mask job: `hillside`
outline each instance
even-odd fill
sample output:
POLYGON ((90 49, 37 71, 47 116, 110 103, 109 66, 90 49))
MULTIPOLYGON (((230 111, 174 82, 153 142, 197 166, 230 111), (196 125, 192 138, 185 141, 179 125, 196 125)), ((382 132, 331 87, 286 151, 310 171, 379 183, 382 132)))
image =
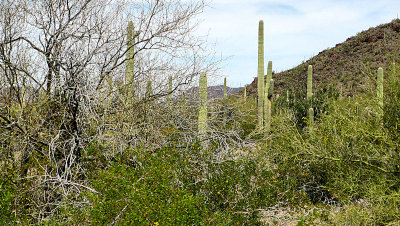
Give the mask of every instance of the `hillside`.
MULTIPOLYGON (((367 82, 372 80, 368 79, 370 75, 369 71, 375 72, 379 66, 387 69, 400 51, 400 20, 396 19, 389 23, 378 26, 359 33, 334 47, 323 51, 305 62, 292 69, 277 73, 273 76, 277 93, 282 93, 282 90, 291 89, 300 89, 305 90, 307 71, 308 65, 313 65, 314 78, 314 91, 326 89, 330 85, 336 86, 339 90, 342 88, 344 93, 351 96, 358 92, 362 92, 367 82)), ((257 81, 256 77, 248 89, 249 95, 256 95, 257 81)))
MULTIPOLYGON (((208 89, 208 98, 210 99, 219 98, 223 98, 224 92, 224 86, 222 85, 219 85, 215 86, 209 86, 208 89)), ((189 97, 193 98, 197 98, 198 94, 198 87, 193 87, 185 91, 185 94, 189 97)), ((244 89, 242 87, 234 88, 227 86, 227 95, 233 95, 237 93, 242 89, 244 89)))

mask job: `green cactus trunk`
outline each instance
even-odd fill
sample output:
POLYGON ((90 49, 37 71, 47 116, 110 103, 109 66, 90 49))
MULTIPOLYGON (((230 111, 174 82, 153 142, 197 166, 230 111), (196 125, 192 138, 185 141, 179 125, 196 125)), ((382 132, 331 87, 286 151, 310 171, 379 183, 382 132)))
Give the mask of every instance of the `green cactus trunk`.
POLYGON ((310 107, 308 111, 309 119, 309 124, 311 127, 314 123, 314 110, 311 106, 311 109, 310 107))
MULTIPOLYGON (((312 82, 313 70, 312 65, 309 65, 308 68, 307 86, 307 99, 312 105, 311 101, 313 93, 312 92, 312 82)), ((311 121, 313 125, 314 117, 314 109, 311 107, 308 112, 308 117, 310 121, 311 124, 311 121)))
POLYGON ((270 79, 270 83, 268 89, 268 98, 271 99, 273 94, 274 86, 274 80, 272 79, 270 79))
POLYGON ((244 86, 244 90, 243 97, 245 102, 246 102, 247 96, 247 90, 246 86, 244 86))
POLYGON ((264 27, 263 22, 261 19, 259 22, 258 44, 258 84, 257 88, 258 92, 258 127, 261 128, 263 127, 263 123, 264 115, 263 116, 264 110, 264 92, 265 94, 264 85, 264 27))
POLYGON ((152 82, 149 80, 147 81, 146 92, 146 98, 148 98, 152 96, 153 94, 152 86, 152 82))
POLYGON ((224 93, 224 98, 228 97, 227 96, 227 80, 225 76, 224 81, 224 91, 223 89, 224 93))
POLYGON ((383 108, 383 69, 381 67, 378 69, 377 82, 377 92, 378 102, 381 108, 383 108))
POLYGON ((271 85, 271 81, 273 84, 272 73, 272 61, 269 61, 268 64, 266 82, 264 92, 264 128, 265 132, 269 132, 271 127, 271 114, 272 110, 271 108, 272 106, 270 98, 270 92, 272 97, 271 85))
POLYGON ((266 80, 265 82, 267 86, 268 92, 269 94, 270 82, 272 78, 272 61, 268 61, 267 71, 267 75, 266 80))
POLYGON ((169 91, 167 99, 168 97, 168 103, 171 104, 172 102, 172 87, 173 85, 172 76, 169 76, 169 91))
POLYGON ((130 99, 134 98, 135 94, 134 83, 134 61, 135 63, 134 56, 135 52, 134 50, 135 38, 134 25, 132 21, 128 21, 127 32, 127 53, 126 51, 125 73, 127 85, 127 95, 128 99, 130 99))
POLYGON ((289 90, 287 90, 286 93, 286 102, 289 103, 289 90))
POLYGON ((312 82, 313 70, 312 65, 309 65, 308 68, 307 86, 307 100, 310 100, 311 99, 313 94, 312 91, 312 82))
POLYGON ((199 106, 198 125, 198 130, 199 136, 201 140, 205 139, 207 132, 207 97, 208 99, 207 92, 207 78, 206 73, 202 73, 200 76, 199 87, 199 106))

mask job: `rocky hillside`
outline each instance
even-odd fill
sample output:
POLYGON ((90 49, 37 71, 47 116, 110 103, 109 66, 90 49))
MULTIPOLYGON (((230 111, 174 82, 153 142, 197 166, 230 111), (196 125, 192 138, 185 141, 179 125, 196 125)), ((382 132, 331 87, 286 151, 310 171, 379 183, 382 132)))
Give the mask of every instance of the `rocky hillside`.
MULTIPOLYGON (((367 30, 347 39, 345 42, 338 44, 334 47, 323 51, 314 57, 292 69, 278 73, 273 76, 277 93, 283 93, 284 90, 289 89, 305 90, 308 65, 313 65, 314 77, 314 91, 323 90, 332 85, 337 87, 339 90, 342 89, 344 93, 351 96, 356 93, 363 92, 368 82, 374 81, 369 77, 374 77, 378 67, 382 67, 387 71, 391 69, 390 65, 395 60, 399 60, 398 56, 400 52, 400 20, 396 19, 389 23, 378 26, 367 30)), ((257 80, 256 78, 250 85, 248 89, 249 94, 256 95, 257 80)))

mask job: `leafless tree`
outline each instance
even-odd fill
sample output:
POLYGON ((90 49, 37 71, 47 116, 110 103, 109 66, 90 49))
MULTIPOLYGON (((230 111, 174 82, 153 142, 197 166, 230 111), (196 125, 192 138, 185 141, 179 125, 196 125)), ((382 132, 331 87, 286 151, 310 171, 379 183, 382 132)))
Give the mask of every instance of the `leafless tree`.
MULTIPOLYGON (((120 145, 133 146, 141 142, 155 142, 177 113, 165 104, 163 97, 171 92, 168 88, 168 77, 173 76, 173 92, 190 86, 200 72, 206 72, 210 75, 215 73, 217 65, 205 43, 205 38, 197 36, 194 31, 197 25, 196 16, 202 12, 206 4, 204 0, 175 0, 167 1, 149 0, 133 1, 99 0, 7 0, 0 3, 1 9, 0 73, 2 97, 8 97, 1 101, 0 131, 2 138, 2 145, 7 147, 8 152, 4 155, 15 155, 16 151, 21 151, 22 164, 38 156, 43 160, 39 169, 25 168, 21 176, 34 182, 38 198, 36 206, 39 210, 35 216, 39 219, 52 215, 63 199, 72 193, 79 193, 80 189, 90 189, 85 183, 85 170, 81 164, 85 149, 93 140, 107 142, 111 147, 120 145), (130 49, 134 49, 134 78, 129 81, 125 77, 126 54, 130 49), (134 23, 134 40, 127 40, 127 25, 130 20, 134 23), (153 91, 151 95, 144 95, 147 81, 152 81, 153 91), (156 119, 162 114, 174 112, 173 116, 160 120, 156 119), (131 100, 127 100, 129 89, 135 89, 135 95, 131 100), (18 145, 5 145, 13 142, 18 145)), ((193 121, 187 121, 188 127, 194 127, 193 121)))

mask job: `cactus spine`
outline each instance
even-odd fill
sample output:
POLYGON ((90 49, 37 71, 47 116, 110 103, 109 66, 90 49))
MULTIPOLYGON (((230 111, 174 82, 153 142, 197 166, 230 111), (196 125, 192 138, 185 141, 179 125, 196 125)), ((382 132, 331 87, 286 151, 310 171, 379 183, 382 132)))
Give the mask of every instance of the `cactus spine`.
POLYGON ((263 116, 264 110, 264 106, 263 108, 264 100, 264 92, 265 94, 264 85, 264 27, 263 22, 261 19, 259 22, 258 43, 258 84, 257 88, 258 92, 258 127, 261 128, 263 127, 263 123, 264 115, 263 116))
POLYGON ((206 135, 207 131, 207 82, 207 78, 206 73, 202 73, 200 76, 199 87, 199 106, 198 125, 198 130, 200 138, 200 139, 204 139, 206 135))
POLYGON ((134 25, 132 21, 128 21, 127 32, 127 50, 126 54, 125 71, 126 81, 128 85, 128 91, 127 89, 129 99, 133 98, 135 94, 135 91, 133 86, 134 82, 134 54, 135 34, 134 29, 134 25))
POLYGON ((377 92, 378 102, 381 108, 382 106, 383 108, 383 70, 381 67, 378 69, 377 82, 377 92))

